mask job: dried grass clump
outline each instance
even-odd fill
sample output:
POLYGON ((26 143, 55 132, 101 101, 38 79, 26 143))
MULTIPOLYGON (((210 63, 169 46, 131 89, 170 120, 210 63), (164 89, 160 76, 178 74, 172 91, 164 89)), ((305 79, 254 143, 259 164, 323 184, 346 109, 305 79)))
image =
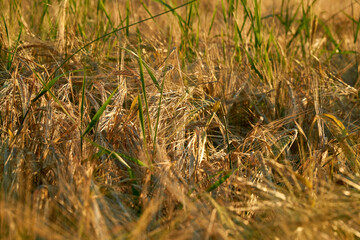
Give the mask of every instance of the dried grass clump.
POLYGON ((349 1, 343 11, 331 9, 322 1, 179 1, 178 9, 172 2, 152 1, 66 1, 39 3, 29 1, 0 3, 0 100, 0 239, 286 239, 355 239, 360 237, 359 134, 359 19, 355 10, 359 8, 359 1, 349 1))

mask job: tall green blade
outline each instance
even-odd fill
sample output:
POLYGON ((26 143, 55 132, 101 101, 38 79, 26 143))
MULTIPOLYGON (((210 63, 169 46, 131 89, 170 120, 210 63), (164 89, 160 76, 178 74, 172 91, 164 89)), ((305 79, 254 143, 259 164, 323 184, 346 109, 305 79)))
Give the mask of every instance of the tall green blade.
POLYGON ((105 102, 99 109, 92 119, 90 123, 88 125, 86 129, 82 135, 81 137, 84 137, 98 122, 101 116, 105 110, 107 106, 110 102, 112 98, 115 94, 119 87, 119 85, 112 93, 105 102))

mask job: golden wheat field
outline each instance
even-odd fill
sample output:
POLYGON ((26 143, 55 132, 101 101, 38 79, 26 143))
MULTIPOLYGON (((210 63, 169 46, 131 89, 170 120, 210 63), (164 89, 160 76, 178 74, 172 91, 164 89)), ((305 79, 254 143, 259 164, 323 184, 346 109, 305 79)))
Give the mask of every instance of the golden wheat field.
POLYGON ((0 239, 287 239, 360 239, 360 64, 360 0, 63 0, 0 0, 0 239))

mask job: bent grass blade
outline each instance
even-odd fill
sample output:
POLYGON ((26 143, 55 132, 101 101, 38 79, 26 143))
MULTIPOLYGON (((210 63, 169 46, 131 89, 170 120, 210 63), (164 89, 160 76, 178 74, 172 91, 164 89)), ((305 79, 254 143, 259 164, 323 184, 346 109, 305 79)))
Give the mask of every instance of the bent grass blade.
POLYGON ((47 83, 43 82, 38 76, 38 78, 41 82, 43 86, 43 90, 41 90, 41 92, 36 95, 32 100, 32 102, 34 102, 36 101, 47 92, 51 90, 49 89, 62 77, 68 73, 70 72, 65 72, 67 73, 63 73, 57 76, 47 83))
POLYGON ((99 109, 94 116, 84 132, 81 136, 82 138, 96 125, 107 106, 110 102, 112 98, 115 94, 119 87, 119 85, 112 93, 105 102, 99 109))
POLYGON ((100 150, 104 151, 107 154, 114 157, 127 167, 129 169, 131 169, 129 165, 126 163, 124 159, 126 159, 135 163, 141 166, 148 168, 148 165, 145 163, 141 161, 136 158, 129 156, 125 154, 116 152, 108 149, 96 143, 89 139, 90 138, 85 137, 84 139, 91 144, 96 147, 100 150))

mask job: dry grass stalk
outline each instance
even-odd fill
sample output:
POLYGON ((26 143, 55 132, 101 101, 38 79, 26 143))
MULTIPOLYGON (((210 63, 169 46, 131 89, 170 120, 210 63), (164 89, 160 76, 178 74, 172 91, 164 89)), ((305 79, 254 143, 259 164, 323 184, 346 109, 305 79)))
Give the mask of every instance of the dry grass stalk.
MULTIPOLYGON (((261 8, 258 1, 198 1, 132 27, 131 22, 169 10, 170 5, 157 1, 70 1, 64 0, 58 5, 11 1, 9 5, 0 2, 1 21, 0 26, 0 190, 0 239, 70 239, 314 239, 355 239, 360 237, 359 176, 359 107, 358 80, 343 78, 358 58, 359 40, 355 41, 358 17, 347 10, 341 12, 328 10, 322 1, 310 3, 303 1, 262 1, 261 8), (335 56, 350 62, 338 65, 335 56), (122 26, 125 30, 106 34, 122 26), (265 6, 279 4, 273 9, 265 6), (35 40, 33 34, 42 38, 35 40), (64 62, 72 53, 76 54, 64 62)), ((350 1, 349 6, 356 10, 359 1, 350 1)))

